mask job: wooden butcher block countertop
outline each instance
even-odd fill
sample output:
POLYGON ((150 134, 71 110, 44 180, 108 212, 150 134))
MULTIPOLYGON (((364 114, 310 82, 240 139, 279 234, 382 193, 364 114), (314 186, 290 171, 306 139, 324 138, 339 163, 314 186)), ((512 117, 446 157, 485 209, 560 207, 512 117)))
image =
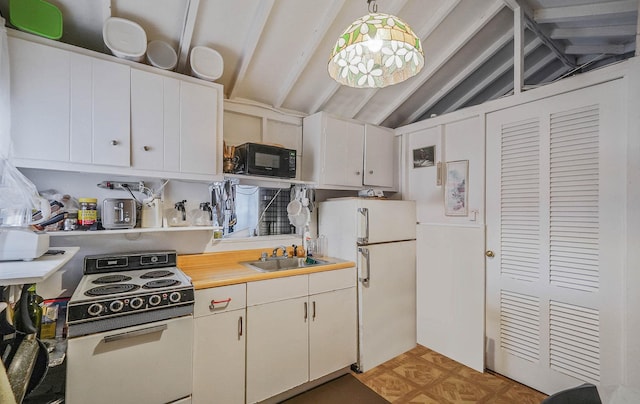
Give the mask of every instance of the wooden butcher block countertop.
POLYGON ((252 250, 231 251, 186 255, 178 255, 177 260, 177 265, 186 275, 190 277, 196 290, 241 283, 326 271, 347 268, 355 266, 354 262, 327 257, 316 257, 322 260, 329 261, 330 264, 294 269, 269 272, 260 272, 243 265, 242 262, 259 260, 262 252, 272 253, 272 249, 256 249, 252 250))

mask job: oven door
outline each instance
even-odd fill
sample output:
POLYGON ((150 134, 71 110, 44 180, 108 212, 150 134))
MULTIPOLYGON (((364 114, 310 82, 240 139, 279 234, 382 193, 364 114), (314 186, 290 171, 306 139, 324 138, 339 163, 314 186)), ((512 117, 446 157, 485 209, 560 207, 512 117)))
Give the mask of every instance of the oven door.
POLYGON ((193 320, 191 315, 167 320, 74 338, 68 339, 67 360, 66 403, 73 404, 129 403, 133 404, 150 403, 166 403, 190 396, 192 388, 192 366, 193 320))

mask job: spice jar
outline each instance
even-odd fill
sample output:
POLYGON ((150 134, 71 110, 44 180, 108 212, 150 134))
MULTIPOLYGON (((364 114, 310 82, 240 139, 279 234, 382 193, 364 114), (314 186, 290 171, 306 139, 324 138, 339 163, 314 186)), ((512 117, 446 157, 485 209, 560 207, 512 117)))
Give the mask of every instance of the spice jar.
POLYGON ((77 225, 78 229, 83 230, 88 230, 97 220, 97 198, 79 198, 80 208, 77 213, 77 225))
POLYGON ((73 209, 68 211, 64 221, 64 226, 63 230, 66 231, 71 231, 76 230, 77 224, 78 214, 77 210, 73 209))

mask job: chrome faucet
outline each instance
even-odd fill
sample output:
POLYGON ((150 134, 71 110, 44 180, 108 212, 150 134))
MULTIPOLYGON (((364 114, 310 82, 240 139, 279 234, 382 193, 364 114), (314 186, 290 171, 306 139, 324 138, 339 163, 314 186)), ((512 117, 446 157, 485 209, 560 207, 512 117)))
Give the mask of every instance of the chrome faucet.
POLYGON ((287 246, 281 245, 273 249, 272 256, 273 258, 277 257, 277 253, 279 249, 282 249, 283 252, 282 257, 287 259, 288 255, 286 247, 287 246))

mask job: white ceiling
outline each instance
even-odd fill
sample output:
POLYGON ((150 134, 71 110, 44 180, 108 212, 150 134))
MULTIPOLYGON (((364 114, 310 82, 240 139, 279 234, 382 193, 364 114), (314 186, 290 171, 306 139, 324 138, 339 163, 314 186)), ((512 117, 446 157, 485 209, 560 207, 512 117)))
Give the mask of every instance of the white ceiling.
MULTIPOLYGON (((329 78, 326 67, 330 50, 339 34, 354 20, 367 13, 367 0, 48 0, 62 10, 64 23, 63 41, 108 54, 102 40, 102 24, 107 17, 115 16, 134 20, 145 29, 149 41, 159 39, 169 42, 181 55, 178 71, 189 75, 188 52, 193 46, 204 45, 217 50, 224 58, 224 75, 217 81, 225 86, 225 98, 250 100, 280 109, 309 114, 322 110, 338 115, 394 128, 425 119, 434 114, 441 114, 500 97, 513 91, 514 31, 514 8, 520 7, 525 17, 523 78, 525 89, 631 57, 635 54, 639 0, 377 0, 378 11, 396 15, 408 23, 422 40, 426 59, 424 68, 417 76, 397 85, 377 90, 351 88, 338 85, 329 78)), ((7 0, 0 0, 0 12, 8 18, 7 0)))

